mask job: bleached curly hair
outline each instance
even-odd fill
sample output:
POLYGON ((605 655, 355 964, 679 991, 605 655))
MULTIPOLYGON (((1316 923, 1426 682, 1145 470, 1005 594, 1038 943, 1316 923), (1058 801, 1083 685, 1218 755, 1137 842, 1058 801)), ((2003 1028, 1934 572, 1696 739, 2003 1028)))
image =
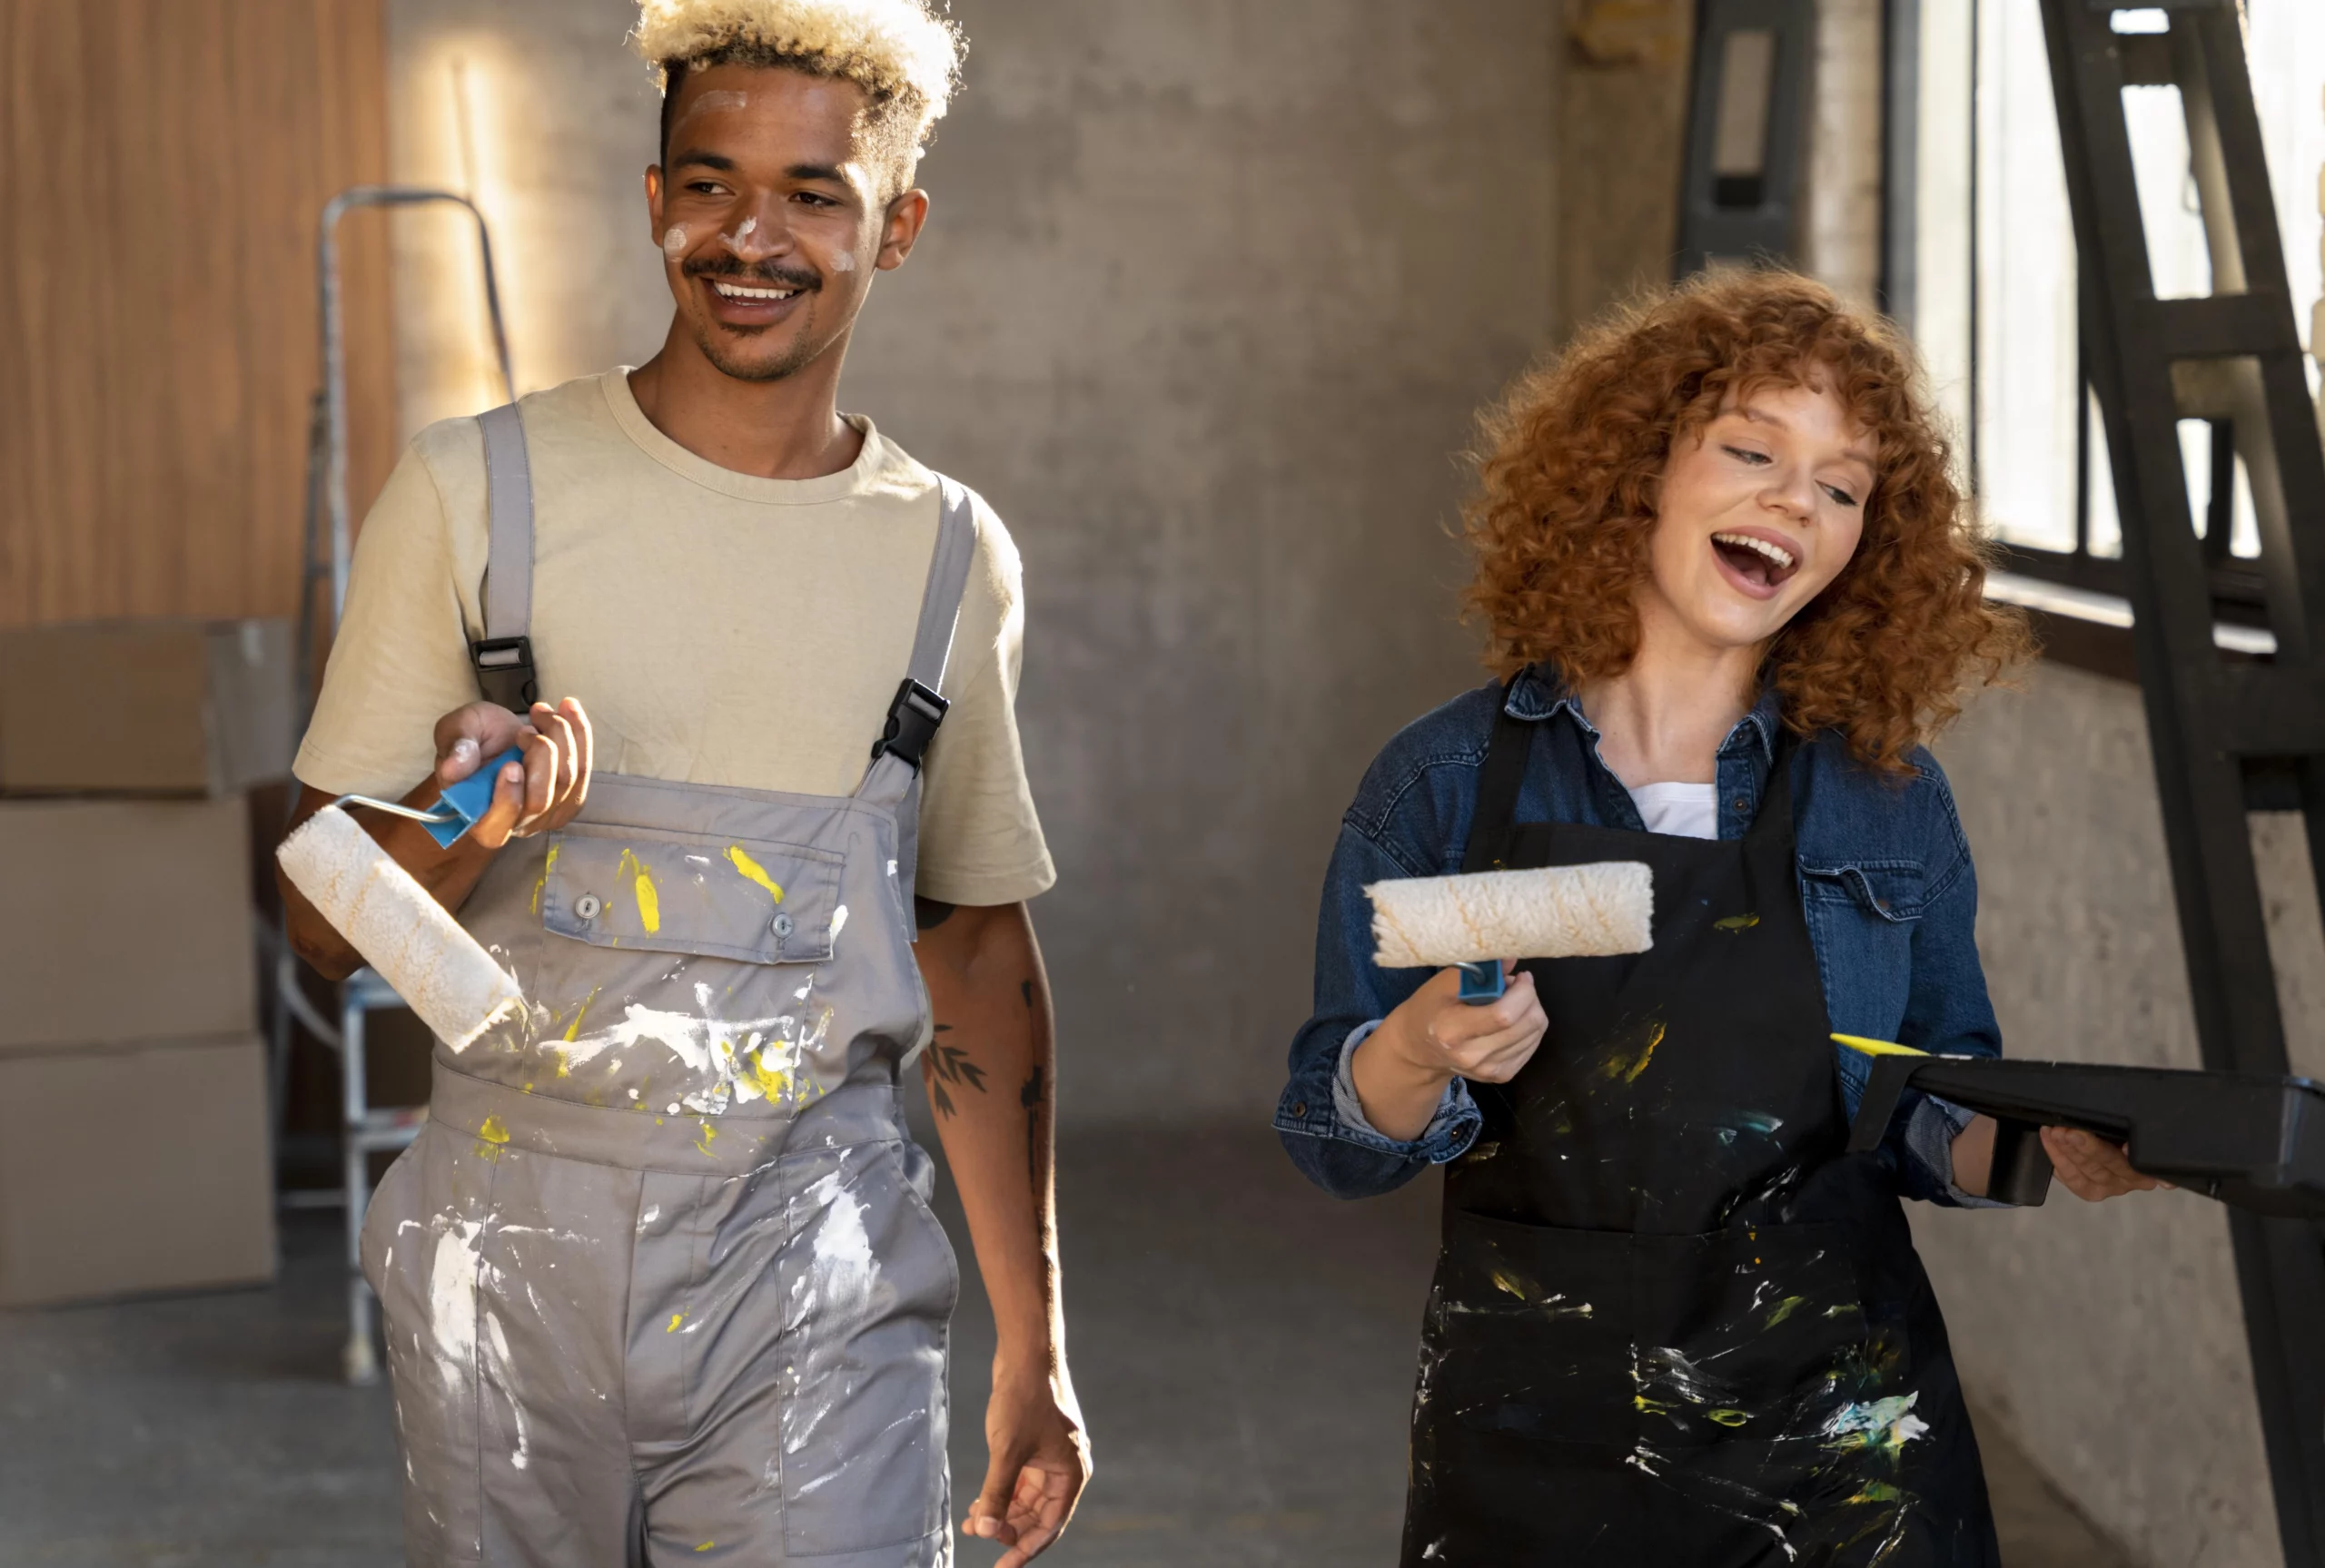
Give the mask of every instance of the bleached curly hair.
POLYGON ((664 95, 661 152, 667 160, 673 111, 688 71, 719 64, 783 67, 857 84, 869 101, 864 126, 905 183, 957 88, 966 42, 958 26, 921 0, 642 0, 630 44, 656 70, 664 95))

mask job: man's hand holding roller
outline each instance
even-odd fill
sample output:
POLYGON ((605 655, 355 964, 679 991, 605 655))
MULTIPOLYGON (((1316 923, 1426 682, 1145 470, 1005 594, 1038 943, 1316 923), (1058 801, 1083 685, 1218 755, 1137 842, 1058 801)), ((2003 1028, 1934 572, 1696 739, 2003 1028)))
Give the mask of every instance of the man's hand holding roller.
POLYGON ((1448 1083, 1456 1077, 1484 1082, 1506 1082, 1515 1076, 1537 1050, 1547 1031, 1547 1021, 1531 974, 1515 972, 1503 996, 1489 1004, 1471 1005, 1459 1000, 1460 971, 1449 968, 1437 974, 1397 1008, 1355 1050, 1350 1068, 1366 1117, 1383 1136, 1402 1141, 1420 1138, 1436 1113, 1448 1083))
MULTIPOLYGON (((442 787, 470 777, 486 761, 514 746, 522 749, 523 762, 503 766, 487 813, 450 849, 440 848, 420 823, 391 814, 358 809, 354 814, 374 839, 449 911, 459 912, 497 851, 511 839, 561 828, 578 814, 585 800, 593 766, 593 738, 587 715, 578 700, 568 698, 554 705, 538 703, 522 717, 495 704, 478 701, 447 714, 435 725, 436 764, 430 774, 404 795, 401 804, 421 810, 434 804, 442 787)), ((302 958, 329 978, 341 979, 361 965, 361 958, 278 873, 291 943, 302 958)), ((286 836, 334 797, 304 785, 286 836)))

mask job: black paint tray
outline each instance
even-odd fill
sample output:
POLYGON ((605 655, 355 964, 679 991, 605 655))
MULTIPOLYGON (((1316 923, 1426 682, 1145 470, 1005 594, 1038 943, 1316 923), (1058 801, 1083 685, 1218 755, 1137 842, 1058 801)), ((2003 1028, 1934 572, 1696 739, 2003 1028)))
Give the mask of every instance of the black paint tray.
POLYGON ((2043 1125, 2082 1129, 2126 1146, 2130 1161, 2140 1172, 2236 1207, 2269 1215, 2325 1219, 2325 1087, 2307 1079, 2226 1072, 1946 1056, 1896 1055, 1873 1057, 1865 1093, 1852 1128, 1849 1149, 1859 1153, 1878 1147, 1906 1087, 1994 1117, 1998 1122, 1990 1195, 2003 1201, 2036 1206, 2046 1197, 2053 1169, 2036 1133, 2043 1125))

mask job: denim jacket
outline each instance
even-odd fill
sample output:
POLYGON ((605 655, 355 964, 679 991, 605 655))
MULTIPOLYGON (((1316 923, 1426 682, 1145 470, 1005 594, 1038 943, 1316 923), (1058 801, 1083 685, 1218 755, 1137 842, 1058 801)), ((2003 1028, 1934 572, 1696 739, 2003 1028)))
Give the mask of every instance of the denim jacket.
MULTIPOLYGON (((1366 885, 1381 880, 1449 874, 1460 871, 1500 686, 1492 685, 1459 696, 1401 730, 1373 762, 1343 823, 1326 878, 1318 936, 1314 1013, 1295 1037, 1274 1125, 1296 1165, 1323 1189, 1346 1198, 1379 1195, 1466 1151, 1481 1122, 1465 1083, 1456 1079, 1421 1137, 1407 1143, 1380 1135, 1364 1117, 1347 1069, 1356 1045, 1430 976, 1428 970, 1384 971, 1375 965, 1366 885)), ((1801 745, 1792 761, 1798 884, 1833 1029, 1937 1052, 1998 1055, 2000 1040, 1974 939, 1976 892, 1971 857, 1944 775, 1925 751, 1913 754, 1911 778, 1896 784, 1865 770, 1829 731, 1801 745)), ((1505 705, 1511 716, 1538 725, 1517 818, 1644 830, 1633 800, 1598 755, 1598 733, 1552 673, 1531 666, 1510 682, 1505 705)), ((1909 1090, 1881 1150, 1902 1194, 1944 1204, 1987 1207, 1953 1185, 1951 1143, 1970 1113, 1909 1090)), ((1717 753, 1718 837, 1741 839, 1756 813, 1775 756, 1782 705, 1773 690, 1730 733, 1717 753)), ((1865 1057, 1835 1044, 1835 1067, 1845 1112, 1854 1118, 1869 1074, 1865 1057)))

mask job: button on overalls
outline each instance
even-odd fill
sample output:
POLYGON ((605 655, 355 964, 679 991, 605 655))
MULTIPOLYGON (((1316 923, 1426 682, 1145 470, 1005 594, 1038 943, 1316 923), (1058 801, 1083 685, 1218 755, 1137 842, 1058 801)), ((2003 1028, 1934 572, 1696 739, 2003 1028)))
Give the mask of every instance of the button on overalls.
POLYGON ((1509 1084, 1472 1086, 1485 1121, 1476 1143, 1446 1174, 1442 1248, 1427 1315, 1413 1424, 1404 1568, 1501 1568, 1531 1563, 1619 1568, 1994 1568, 1999 1560, 1980 1464, 1938 1308, 1889 1179, 1872 1155, 1850 1157, 1818 968, 1796 888, 1789 733, 1779 745, 1762 806, 1744 840, 1721 842, 1514 819, 1537 725, 1502 713, 1483 766, 1467 871, 1644 860, 1655 876, 1653 947, 1646 954, 1530 964, 1549 1023, 1543 1045, 1509 1084))
MULTIPOLYGON (((926 1203, 932 1163, 903 1129, 898 1070, 930 1037, 929 1004, 912 952, 911 899, 919 788, 916 747, 898 743, 879 754, 853 796, 828 798, 598 774, 573 823, 500 851, 460 919, 519 980, 530 1014, 455 1053, 437 1043, 430 1126, 382 1179, 363 1228, 363 1269, 383 1302, 412 1562, 575 1568, 645 1563, 905 1568, 951 1562, 945 1452, 947 1324, 959 1287, 954 1252, 926 1203)), ((484 416, 492 532, 484 648, 528 646, 532 508, 521 425, 513 408, 484 416)), ((970 498, 948 480, 912 663, 925 740, 975 540, 970 498)))

